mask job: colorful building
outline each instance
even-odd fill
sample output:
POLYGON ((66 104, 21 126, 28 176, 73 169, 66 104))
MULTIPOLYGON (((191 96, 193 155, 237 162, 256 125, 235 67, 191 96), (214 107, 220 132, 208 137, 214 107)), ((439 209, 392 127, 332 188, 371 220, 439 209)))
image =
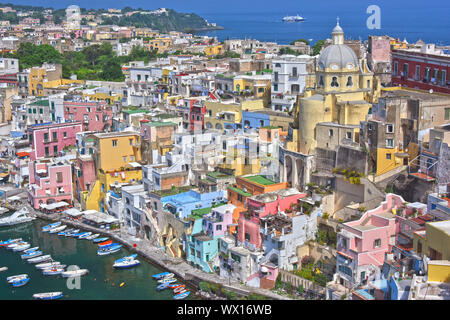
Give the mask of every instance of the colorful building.
POLYGON ((83 131, 91 131, 106 132, 110 130, 112 125, 112 109, 106 102, 102 101, 95 102, 79 101, 64 101, 64 118, 68 121, 75 121, 83 123, 83 131))

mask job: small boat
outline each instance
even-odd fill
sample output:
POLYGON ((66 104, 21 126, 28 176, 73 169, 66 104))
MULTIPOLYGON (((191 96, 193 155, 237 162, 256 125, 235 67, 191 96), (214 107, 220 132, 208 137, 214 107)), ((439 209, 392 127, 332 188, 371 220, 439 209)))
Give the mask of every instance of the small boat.
POLYGON ((81 230, 79 229, 74 229, 76 230, 72 230, 72 231, 65 234, 66 237, 74 236, 76 234, 81 230))
POLYGON ((162 278, 166 279, 170 279, 174 277, 174 274, 173 273, 169 273, 167 274, 162 278))
POLYGON ((18 211, 15 212, 15 213, 8 217, 0 219, 0 226, 10 226, 27 222, 35 220, 37 218, 26 215, 29 213, 29 212, 27 208, 23 208, 18 211))
POLYGON ((48 262, 37 264, 35 267, 38 269, 44 269, 52 267, 59 266, 57 267, 61 266, 61 263, 56 261, 52 261, 54 262, 48 262))
POLYGON ((103 242, 109 239, 107 237, 103 237, 101 238, 97 238, 92 241, 95 243, 103 242))
POLYGON ((160 291, 165 289, 169 287, 168 286, 171 284, 167 283, 161 283, 163 284, 159 284, 157 287, 157 291, 158 290, 160 291))
POLYGON ((133 256, 129 256, 131 257, 127 257, 117 260, 113 265, 114 268, 121 269, 129 268, 140 265, 140 261, 134 258, 136 257, 133 256))
POLYGON ((22 241, 22 238, 18 238, 16 239, 9 239, 5 241, 1 241, 0 244, 0 246, 6 247, 7 246, 14 243, 22 241))
POLYGON ((59 226, 50 230, 49 231, 50 235, 51 234, 57 233, 67 228, 67 225, 62 225, 60 226, 59 226))
POLYGON ((155 279, 160 279, 164 277, 170 273, 168 272, 164 272, 162 273, 156 274, 152 276, 154 280, 155 279))
POLYGON ((50 260, 51 260, 51 256, 49 255, 42 255, 44 256, 35 257, 37 258, 28 259, 28 263, 37 263, 44 262, 50 260))
POLYGON ((58 232, 57 235, 62 236, 66 235, 66 234, 71 232, 75 229, 71 228, 69 229, 67 229, 63 231, 58 232))
POLYGON ((173 289, 178 288, 176 287, 184 286, 184 285, 177 283, 170 283, 169 285, 168 283, 168 288, 173 289))
POLYGON ((9 282, 15 281, 14 280, 28 277, 28 275, 26 274, 19 274, 21 275, 16 275, 10 276, 5 279, 9 282))
POLYGON ((58 275, 64 272, 64 268, 59 266, 56 267, 55 267, 44 269, 42 271, 44 276, 45 275, 58 275))
POLYGON ((92 240, 98 237, 100 234, 93 234, 89 236, 84 239, 91 240, 92 240))
POLYGON ((33 298, 39 300, 53 300, 62 298, 63 295, 62 292, 49 292, 47 293, 41 293, 33 294, 33 298))
POLYGON ((186 298, 188 295, 189 297, 190 291, 185 291, 183 292, 178 294, 173 297, 174 299, 178 300, 186 298))
POLYGON ((114 244, 108 245, 100 247, 98 251, 97 252, 98 255, 106 255, 111 254, 117 252, 121 249, 122 245, 116 243, 114 244))
POLYGON ((43 254, 42 251, 38 250, 34 251, 32 251, 25 254, 22 254, 21 257, 23 259, 28 259, 32 258, 37 257, 43 254))
POLYGON ((85 232, 81 234, 78 236, 78 239, 83 239, 93 234, 91 233, 93 232, 85 232))
POLYGON ((24 278, 16 279, 11 282, 12 286, 14 287, 18 287, 23 286, 29 282, 30 278, 26 277, 24 278))
POLYGON ((115 260, 115 263, 121 262, 127 260, 133 259, 137 257, 137 254, 133 254, 133 255, 121 258, 117 260, 115 260))
POLYGON ((40 248, 38 247, 32 247, 34 248, 30 248, 23 251, 25 253, 34 252, 32 251, 36 251, 40 248))
POLYGON ((52 229, 61 225, 61 222, 60 221, 44 226, 43 228, 42 226, 42 231, 45 232, 50 231, 52 229))
POLYGON ((102 242, 98 244, 101 248, 101 246, 106 246, 112 244, 112 240, 107 240, 109 241, 102 242))
POLYGON ((160 283, 173 283, 177 281, 178 280, 174 278, 171 278, 167 279, 161 279, 157 281, 160 283))
POLYGON ((185 285, 181 285, 176 288, 172 290, 174 291, 172 292, 177 293, 181 293, 184 289, 185 291, 185 285))
POLYGON ((18 252, 23 251, 29 248, 30 248, 31 245, 28 243, 27 243, 17 246, 14 248, 13 249, 14 252, 18 252))
POLYGON ((8 269, 8 267, 0 267, 0 272, 7 271, 8 269))
POLYGON ((88 273, 89 271, 86 269, 77 269, 79 270, 75 270, 62 272, 62 276, 65 277, 71 277, 82 276, 88 273))
POLYGON ((20 246, 21 246, 27 243, 28 242, 21 241, 19 242, 13 243, 6 246, 6 249, 11 250, 12 250, 17 247, 20 246))

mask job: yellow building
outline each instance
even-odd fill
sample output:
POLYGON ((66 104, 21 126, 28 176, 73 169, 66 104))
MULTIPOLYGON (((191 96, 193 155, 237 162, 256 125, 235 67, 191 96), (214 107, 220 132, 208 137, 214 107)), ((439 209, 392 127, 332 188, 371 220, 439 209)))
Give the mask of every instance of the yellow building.
POLYGON ((241 75, 233 78, 233 87, 234 91, 239 92, 251 92, 255 98, 261 98, 270 91, 271 85, 271 75, 241 75))
POLYGON ((450 219, 445 221, 429 222, 425 224, 425 230, 419 231, 414 232, 413 245, 414 250, 418 255, 422 256, 426 255, 428 257, 432 260, 450 260, 450 219))
POLYGON ((263 109, 264 105, 263 100, 260 99, 256 100, 243 100, 240 104, 236 103, 228 103, 208 101, 205 102, 206 112, 204 117, 205 129, 216 129, 220 130, 225 129, 233 129, 240 128, 242 123, 242 111, 247 111, 263 109))
POLYGON ((44 83, 48 83, 48 82, 52 83, 55 81, 61 81, 62 77, 62 64, 45 64, 41 67, 32 67, 28 77, 28 81, 29 95, 38 96, 44 96, 44 83))
POLYGON ((222 44, 218 44, 214 45, 206 46, 204 52, 207 56, 212 56, 219 55, 224 53, 224 49, 222 44))
POLYGON ((137 162, 141 161, 141 147, 140 135, 135 132, 115 132, 113 133, 102 133, 94 134, 94 160, 97 171, 97 179, 92 189, 81 193, 81 204, 83 210, 95 209, 102 212, 106 211, 105 197, 107 192, 113 187, 119 187, 123 184, 126 184, 142 180, 142 170, 141 165, 137 162))
POLYGON ((344 44, 344 33, 338 22, 332 33, 333 44, 325 48, 319 56, 316 71, 316 80, 317 86, 315 90, 307 90, 303 97, 299 99, 298 130, 298 151, 304 155, 313 154, 317 146, 316 133, 316 126, 320 123, 328 123, 332 122, 336 125, 359 125, 361 121, 365 121, 372 102, 376 101, 379 94, 379 85, 364 59, 359 60, 353 50, 348 46, 344 44))
POLYGON ((148 47, 149 51, 158 50, 157 53, 161 54, 170 51, 172 44, 172 39, 170 38, 159 38, 151 39, 148 42, 148 47))
POLYGON ((89 100, 101 101, 105 101, 109 104, 111 105, 122 100, 122 94, 120 93, 111 93, 111 94, 103 92, 96 92, 92 93, 88 92, 83 92, 82 95, 83 99, 88 98, 89 98, 89 100))

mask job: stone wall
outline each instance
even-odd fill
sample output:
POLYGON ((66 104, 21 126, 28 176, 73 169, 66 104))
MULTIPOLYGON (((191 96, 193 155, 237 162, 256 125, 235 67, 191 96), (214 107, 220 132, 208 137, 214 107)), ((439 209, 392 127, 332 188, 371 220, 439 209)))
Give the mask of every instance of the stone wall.
POLYGON ((366 175, 368 171, 367 164, 367 153, 361 150, 349 147, 343 146, 339 146, 338 150, 336 153, 336 168, 345 168, 349 169, 356 170, 366 175))
POLYGON ((280 270, 281 277, 281 281, 284 282, 292 284, 295 288, 298 288, 301 284, 304 290, 312 291, 318 294, 322 294, 325 295, 325 288, 320 286, 317 284, 313 282, 286 271, 282 270, 280 270))
POLYGON ((328 149, 321 148, 317 148, 315 149, 316 155, 316 170, 321 171, 326 171, 330 172, 335 168, 336 158, 336 151, 335 151, 328 149))

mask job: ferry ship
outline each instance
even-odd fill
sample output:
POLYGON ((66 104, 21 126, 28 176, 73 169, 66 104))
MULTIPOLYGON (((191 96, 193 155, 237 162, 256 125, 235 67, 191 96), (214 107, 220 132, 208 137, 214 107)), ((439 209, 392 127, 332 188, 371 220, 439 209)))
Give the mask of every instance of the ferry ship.
POLYGON ((305 19, 299 15, 298 14, 295 16, 285 16, 282 20, 285 22, 297 22, 304 21, 305 19))

